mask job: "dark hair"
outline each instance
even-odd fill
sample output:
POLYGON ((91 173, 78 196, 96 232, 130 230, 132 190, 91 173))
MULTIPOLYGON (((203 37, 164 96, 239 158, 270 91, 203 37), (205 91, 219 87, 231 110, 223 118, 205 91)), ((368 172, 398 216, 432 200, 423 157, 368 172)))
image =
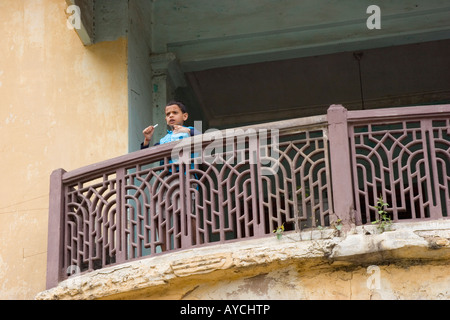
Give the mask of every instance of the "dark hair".
POLYGON ((187 109, 185 105, 181 102, 177 101, 169 101, 166 105, 165 107, 172 105, 177 105, 181 109, 182 113, 187 113, 187 109))

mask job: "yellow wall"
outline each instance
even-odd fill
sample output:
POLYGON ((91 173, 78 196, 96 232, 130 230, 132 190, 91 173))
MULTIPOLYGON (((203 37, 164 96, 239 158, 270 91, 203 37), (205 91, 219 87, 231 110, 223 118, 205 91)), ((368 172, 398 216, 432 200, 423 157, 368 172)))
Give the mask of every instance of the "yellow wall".
POLYGON ((101 43, 88 47, 83 46, 75 31, 67 28, 66 0, 1 0, 0 5, 0 28, 2 35, 0 46, 0 162, 1 173, 0 194, 0 299, 33 299, 38 292, 45 289, 49 182, 50 175, 53 170, 61 167, 68 171, 86 165, 127 153, 127 125, 128 121, 127 92, 127 39, 101 43))

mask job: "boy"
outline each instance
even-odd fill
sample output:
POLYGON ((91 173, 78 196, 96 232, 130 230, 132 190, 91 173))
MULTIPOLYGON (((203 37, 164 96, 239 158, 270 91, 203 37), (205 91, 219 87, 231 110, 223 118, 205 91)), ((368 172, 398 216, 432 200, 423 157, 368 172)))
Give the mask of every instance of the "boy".
MULTIPOLYGON (((188 118, 188 114, 185 106, 180 102, 174 101, 170 101, 165 108, 165 118, 167 126, 169 126, 171 130, 168 130, 167 135, 160 139, 159 143, 154 144, 156 145, 163 144, 181 139, 198 134, 200 133, 192 127, 185 127, 184 123, 188 118)), ((141 149, 148 148, 154 132, 154 126, 149 126, 143 130, 144 140, 141 144, 141 149)))
MULTIPOLYGON (((167 143, 189 137, 200 133, 192 127, 185 127, 184 123, 188 118, 188 114, 185 106, 181 102, 173 101, 169 101, 165 107, 165 117, 166 123, 169 128, 168 132, 156 145, 167 143)), ((163 251, 177 247, 175 244, 175 235, 173 234, 167 235, 168 229, 166 228, 173 229, 175 220, 180 218, 174 215, 176 208, 180 208, 181 205, 178 199, 168 221, 166 221, 167 217, 167 213, 163 212, 161 221, 162 229, 156 231, 156 236, 161 245, 161 249, 163 251)), ((156 189, 158 193, 161 192, 165 195, 160 195, 164 198, 170 194, 173 195, 173 188, 175 188, 179 182, 178 178, 176 176, 172 176, 172 169, 169 169, 170 174, 166 176, 167 181, 164 189, 161 191, 161 185, 156 189), (170 193, 168 188, 172 189, 170 193)), ((149 126, 143 130, 144 140, 141 144, 141 149, 148 148, 154 133, 154 126, 149 126)), ((192 238, 195 238, 195 219, 191 217, 192 238)), ((195 204, 195 199, 191 198, 191 213, 195 204)), ((168 199, 167 207, 172 207, 171 200, 168 199)), ((192 177, 196 178, 195 173, 192 177)), ((157 207, 156 212, 160 211, 157 207)), ((164 164, 162 160, 160 164, 164 164)), ((193 188, 197 188, 195 184, 193 188)), ((190 167, 193 168, 193 163, 190 167)))

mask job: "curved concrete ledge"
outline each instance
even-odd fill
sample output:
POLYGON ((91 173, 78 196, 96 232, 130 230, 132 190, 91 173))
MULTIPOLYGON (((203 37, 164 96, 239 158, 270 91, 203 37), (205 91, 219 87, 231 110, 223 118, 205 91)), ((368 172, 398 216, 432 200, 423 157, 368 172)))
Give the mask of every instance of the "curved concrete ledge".
POLYGON ((355 268, 371 264, 406 263, 410 261, 426 263, 450 260, 450 219, 429 222, 393 224, 394 230, 378 234, 374 226, 363 226, 354 228, 344 236, 339 236, 337 231, 331 228, 322 230, 306 231, 299 233, 285 233, 279 241, 275 236, 266 238, 235 242, 187 250, 148 258, 99 270, 71 278, 60 283, 57 287, 41 292, 35 298, 39 300, 56 299, 136 299, 159 296, 164 299, 179 299, 185 297, 202 283, 227 280, 232 281, 244 278, 255 277, 294 264, 296 268, 305 269, 317 268, 322 269, 355 268), (188 288, 182 295, 170 295, 170 290, 177 286, 188 288))

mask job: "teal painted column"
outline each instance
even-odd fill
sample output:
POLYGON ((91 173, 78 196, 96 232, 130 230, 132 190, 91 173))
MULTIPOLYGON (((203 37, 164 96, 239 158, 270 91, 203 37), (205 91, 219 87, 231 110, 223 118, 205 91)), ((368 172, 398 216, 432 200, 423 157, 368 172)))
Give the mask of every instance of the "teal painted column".
POLYGON ((152 143, 153 144, 159 141, 166 133, 165 110, 166 103, 175 98, 174 97, 176 88, 187 86, 184 76, 173 53, 163 53, 163 54, 150 55, 150 60, 152 71, 151 83, 152 97, 152 111, 153 125, 158 124, 159 125, 155 130, 152 143))

